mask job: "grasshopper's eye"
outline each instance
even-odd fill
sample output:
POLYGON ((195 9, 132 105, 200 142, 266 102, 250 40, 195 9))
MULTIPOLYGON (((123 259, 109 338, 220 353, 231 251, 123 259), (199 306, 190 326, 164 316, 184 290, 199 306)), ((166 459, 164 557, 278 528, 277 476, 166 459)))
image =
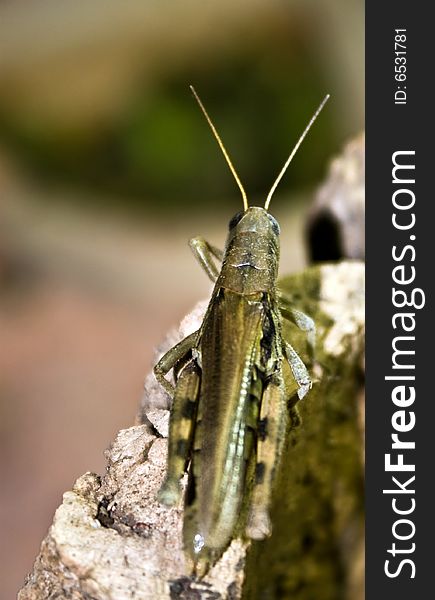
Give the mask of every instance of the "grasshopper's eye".
POLYGON ((278 223, 274 217, 272 215, 268 214, 269 221, 271 222, 272 230, 273 231, 275 235, 279 236, 280 234, 280 228, 278 223))
POLYGON ((243 212, 245 211, 241 211, 232 217, 232 218, 229 223, 229 230, 231 231, 239 222, 245 213, 243 212))

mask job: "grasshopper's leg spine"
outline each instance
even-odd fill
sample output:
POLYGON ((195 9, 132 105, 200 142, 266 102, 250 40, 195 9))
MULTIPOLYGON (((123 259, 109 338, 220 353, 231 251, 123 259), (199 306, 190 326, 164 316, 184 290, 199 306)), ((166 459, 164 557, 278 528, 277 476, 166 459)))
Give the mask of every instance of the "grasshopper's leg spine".
POLYGON ((158 494, 158 498, 161 503, 171 507, 178 502, 180 495, 179 481, 184 474, 191 452, 193 433, 196 416, 200 385, 201 370, 196 361, 192 358, 182 370, 177 381, 170 418, 169 428, 167 472, 165 480, 158 494))
POLYGON ((287 403, 286 392, 281 368, 266 385, 262 394, 260 417, 257 436, 257 460, 254 485, 246 532, 247 536, 253 539, 263 539, 271 534, 271 526, 269 514, 273 481, 279 462, 285 438, 287 419, 287 403))
POLYGON ((189 351, 195 346, 198 336, 199 331, 196 331, 185 338, 165 353, 154 367, 153 371, 156 378, 172 399, 175 391, 174 385, 169 381, 165 377, 170 370, 175 367, 178 361, 184 358, 189 351))
POLYGON ((222 262, 223 256, 223 252, 210 244, 202 237, 196 237, 189 240, 189 245, 194 255, 213 283, 216 281, 219 275, 219 271, 217 267, 214 258, 222 262))

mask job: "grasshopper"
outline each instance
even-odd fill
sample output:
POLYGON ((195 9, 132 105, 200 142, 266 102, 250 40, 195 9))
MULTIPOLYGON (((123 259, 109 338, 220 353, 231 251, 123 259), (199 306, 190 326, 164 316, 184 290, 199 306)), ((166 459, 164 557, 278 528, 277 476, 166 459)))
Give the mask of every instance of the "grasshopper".
MULTIPOLYGON (((201 326, 165 354, 154 368, 155 377, 173 399, 169 429, 167 475, 157 497, 162 504, 172 506, 180 500, 180 479, 188 469, 183 530, 184 548, 193 563, 193 573, 202 577, 228 546, 239 523, 246 495, 250 494, 245 535, 252 539, 262 539, 271 534, 269 512, 272 484, 282 450, 291 397, 294 404, 305 396, 312 384, 306 366, 293 348, 282 336, 282 319, 289 319, 306 333, 310 347, 314 347, 315 327, 312 319, 295 309, 277 288, 280 227, 268 210, 271 198, 300 144, 329 97, 325 97, 301 136, 269 192, 264 207, 249 206, 246 194, 227 152, 199 97, 191 85, 191 90, 211 128, 242 194, 243 209, 229 221, 229 230, 224 253, 198 236, 189 242, 195 256, 215 285, 201 326), (175 388, 166 377, 172 368, 174 373, 175 388), (220 272, 215 261, 221 262, 220 272)), ((294 411, 292 421, 298 420, 294 411)))

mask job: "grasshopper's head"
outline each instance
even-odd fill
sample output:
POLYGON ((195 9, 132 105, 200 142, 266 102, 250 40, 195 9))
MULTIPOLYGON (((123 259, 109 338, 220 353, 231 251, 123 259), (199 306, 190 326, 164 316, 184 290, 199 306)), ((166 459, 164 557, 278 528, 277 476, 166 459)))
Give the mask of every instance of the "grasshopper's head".
POLYGON ((229 239, 248 233, 253 233, 259 236, 268 236, 272 240, 276 240, 276 244, 278 245, 280 230, 279 224, 276 220, 266 209, 261 207, 251 206, 247 210, 238 212, 229 222, 229 239))

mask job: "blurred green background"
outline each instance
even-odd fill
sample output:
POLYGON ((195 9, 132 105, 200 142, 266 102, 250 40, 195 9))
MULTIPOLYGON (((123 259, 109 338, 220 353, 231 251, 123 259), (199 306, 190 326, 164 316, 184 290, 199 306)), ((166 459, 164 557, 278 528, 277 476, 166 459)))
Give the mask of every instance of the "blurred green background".
POLYGON ((364 125, 364 6, 361 0, 244 0, 229 2, 112 0, 17 2, 10 0, 0 4, 0 418, 2 566, 0 597, 9 598, 22 584, 62 494, 83 471, 104 469, 103 451, 119 428, 131 425, 141 393, 142 380, 152 364, 155 346, 184 313, 210 290, 207 280, 188 252, 187 239, 199 234, 222 246, 229 218, 241 208, 240 194, 187 85, 194 84, 227 147, 252 204, 261 204, 284 161, 325 93, 332 97, 299 151, 274 198, 271 211, 279 218, 283 233, 282 270, 294 270, 304 265, 303 214, 331 159, 364 125))

